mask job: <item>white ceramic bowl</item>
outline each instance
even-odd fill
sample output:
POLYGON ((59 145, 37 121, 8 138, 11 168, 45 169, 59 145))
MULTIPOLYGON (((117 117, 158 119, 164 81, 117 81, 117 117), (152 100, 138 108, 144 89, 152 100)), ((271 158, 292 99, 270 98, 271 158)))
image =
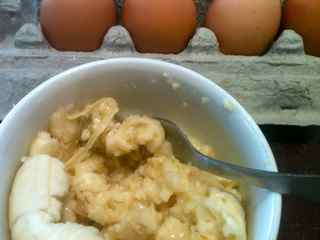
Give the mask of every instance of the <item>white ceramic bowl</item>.
MULTIPOLYGON (((181 126, 191 135, 214 147, 218 158, 235 161, 243 165, 266 170, 277 171, 275 161, 268 145, 263 135, 253 120, 237 101, 210 80, 188 69, 175 65, 155 60, 131 58, 121 58, 90 63, 72 69, 62 73, 50 79, 32 91, 17 104, 4 120, 0 126, 0 239, 9 240, 7 213, 8 205, 8 196, 13 178, 21 157, 25 155, 31 141, 39 130, 46 128, 50 114, 59 106, 71 103, 84 103, 103 96, 108 96, 116 98, 120 104, 120 109, 126 112, 141 112, 167 118, 176 122, 181 126)), ((276 240, 278 232, 281 209, 281 195, 254 188, 243 188, 246 195, 246 206, 248 222, 248 232, 250 240, 276 240)))

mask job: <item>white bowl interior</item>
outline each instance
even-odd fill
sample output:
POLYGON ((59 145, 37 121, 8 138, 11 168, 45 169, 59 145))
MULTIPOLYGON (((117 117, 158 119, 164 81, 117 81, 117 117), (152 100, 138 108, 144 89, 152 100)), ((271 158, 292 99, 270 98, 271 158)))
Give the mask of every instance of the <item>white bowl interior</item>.
MULTIPOLYGON (((9 239, 7 224, 7 200, 12 180, 20 158, 26 154, 30 143, 38 131, 47 127, 48 118, 57 107, 70 103, 83 104, 89 101, 105 96, 114 97, 120 104, 120 109, 125 113, 138 112, 171 119, 176 122, 192 136, 214 147, 218 158, 233 161, 246 166, 273 171, 277 170, 273 156, 264 137, 252 119, 234 99, 223 90, 207 79, 194 72, 172 64, 154 60, 130 58, 123 58, 96 62, 77 67, 61 74, 45 82, 25 97, 8 115, 0 127, 0 175, 3 179, 0 183, 0 235, 3 240, 9 239)), ((244 188, 243 189, 246 195, 246 204, 249 239, 270 240, 276 239, 279 225, 281 206, 281 197, 277 194, 254 188, 244 188)))

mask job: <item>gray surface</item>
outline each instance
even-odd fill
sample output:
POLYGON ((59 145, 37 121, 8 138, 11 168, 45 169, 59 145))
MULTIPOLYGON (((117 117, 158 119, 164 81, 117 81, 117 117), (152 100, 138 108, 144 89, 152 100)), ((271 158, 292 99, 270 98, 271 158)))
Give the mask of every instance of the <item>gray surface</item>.
POLYGON ((280 54, 284 55, 289 54, 305 54, 304 48, 303 41, 302 37, 295 32, 291 30, 287 30, 283 32, 282 33, 279 38, 268 51, 269 54, 280 54))
POLYGON ((13 50, 2 51, 0 55, 0 117, 4 117, 15 103, 36 86, 50 77, 69 68, 80 64, 102 59, 123 56, 135 56, 157 58, 180 64, 201 73, 211 79, 224 88, 240 101, 259 123, 286 124, 308 125, 313 124, 320 125, 320 58, 295 54, 287 55, 271 54, 261 57, 225 56, 221 54, 214 54, 210 55, 199 53, 184 53, 177 55, 162 55, 140 54, 127 52, 119 53, 103 49, 92 53, 64 53, 51 50, 23 50, 11 49, 13 50))
POLYGON ((118 52, 123 52, 127 51, 131 52, 135 51, 133 42, 128 31, 123 27, 119 25, 114 27, 110 29, 108 33, 105 37, 102 47, 106 49, 107 50, 118 52))
POLYGON ((188 48, 184 51, 188 52, 199 53, 211 54, 215 52, 217 53, 219 48, 219 45, 217 40, 216 37, 213 32, 206 28, 199 28, 193 38, 190 42, 188 48))
POLYGON ((18 48, 35 48, 44 47, 46 44, 44 40, 44 38, 40 29, 36 24, 28 23, 22 26, 16 34, 15 37, 15 46, 18 48))
POLYGON ((21 1, 19 0, 0 0, 0 11, 7 12, 15 13, 19 11, 20 11, 21 5, 21 1))

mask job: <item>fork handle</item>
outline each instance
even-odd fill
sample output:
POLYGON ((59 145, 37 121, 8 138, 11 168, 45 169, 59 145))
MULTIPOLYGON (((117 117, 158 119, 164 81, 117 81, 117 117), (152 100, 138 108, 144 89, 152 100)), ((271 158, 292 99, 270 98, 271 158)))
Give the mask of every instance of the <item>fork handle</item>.
POLYGON ((282 194, 292 195, 316 202, 320 202, 320 175, 306 175, 300 174, 280 173, 254 169, 243 167, 225 162, 220 160, 212 159, 200 153, 197 153, 200 161, 194 161, 194 164, 201 169, 234 179, 242 181, 246 183, 254 185, 258 187, 282 194))

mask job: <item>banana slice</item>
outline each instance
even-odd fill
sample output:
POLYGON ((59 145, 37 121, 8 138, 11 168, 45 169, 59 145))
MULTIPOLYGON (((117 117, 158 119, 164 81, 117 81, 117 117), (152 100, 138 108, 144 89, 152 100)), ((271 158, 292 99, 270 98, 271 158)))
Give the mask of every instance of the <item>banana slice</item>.
POLYGON ((223 232, 224 236, 228 239, 233 239, 246 240, 247 238, 245 222, 245 213, 239 201, 236 197, 229 193, 220 191, 220 190, 213 188, 209 191, 209 196, 206 200, 206 205, 213 216, 222 218, 223 226, 223 232))
POLYGON ((71 223, 52 223, 53 219, 50 215, 44 212, 39 211, 30 213, 18 219, 17 223, 16 223, 12 229, 12 239, 15 240, 103 240, 103 238, 100 234, 98 230, 92 227, 87 227, 79 224, 71 223))
POLYGON ((13 240, 71 240, 75 239, 80 240, 103 240, 102 234, 95 228, 73 223, 58 223, 61 219, 61 210, 62 204, 60 200, 66 195, 69 187, 68 177, 64 169, 64 164, 59 160, 46 155, 36 155, 25 160, 24 163, 18 171, 15 178, 9 200, 9 223, 13 240))
POLYGON ((37 155, 33 157, 26 158, 25 162, 18 171, 14 181, 10 198, 9 217, 10 227, 14 224, 18 218, 30 212, 39 211, 41 210, 46 212, 52 216, 55 221, 59 221, 61 216, 60 215, 61 203, 58 199, 64 196, 68 190, 68 178, 65 172, 63 163, 57 159, 44 155, 37 155))

